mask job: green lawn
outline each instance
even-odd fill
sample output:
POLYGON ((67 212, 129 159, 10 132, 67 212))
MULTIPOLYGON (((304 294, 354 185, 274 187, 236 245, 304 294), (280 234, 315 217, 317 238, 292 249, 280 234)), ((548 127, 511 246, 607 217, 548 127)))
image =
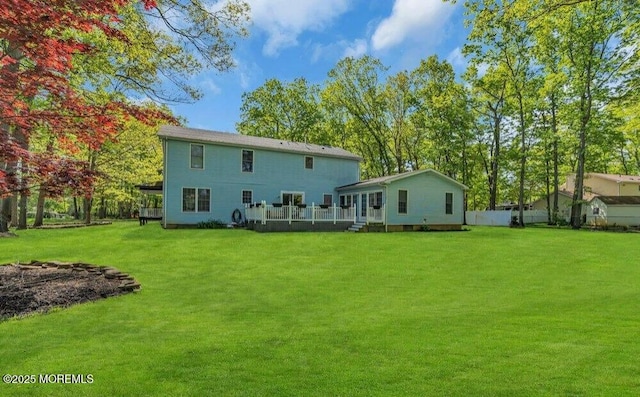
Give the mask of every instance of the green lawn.
POLYGON ((632 234, 544 229, 474 228, 471 232, 374 234, 324 233, 284 233, 262 234, 241 230, 162 230, 155 222, 142 227, 134 222, 78 229, 20 231, 18 238, 0 240, 0 263, 35 259, 77 261, 113 266, 136 277, 143 287, 141 292, 20 319, 0 322, 0 372, 12 374, 93 374, 93 384, 0 385, 0 395, 191 396, 368 396, 372 395, 615 396, 640 395, 640 235, 632 234))

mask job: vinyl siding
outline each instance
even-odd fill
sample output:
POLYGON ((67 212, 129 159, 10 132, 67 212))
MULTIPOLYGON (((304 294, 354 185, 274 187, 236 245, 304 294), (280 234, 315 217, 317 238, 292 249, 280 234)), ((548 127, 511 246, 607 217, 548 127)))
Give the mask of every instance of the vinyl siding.
POLYGON ((254 201, 280 202, 281 191, 305 192, 305 203, 322 203, 323 194, 332 193, 336 201, 338 196, 335 187, 359 181, 359 164, 357 160, 314 155, 314 169, 305 169, 305 154, 282 152, 253 148, 253 172, 242 172, 242 151, 245 147, 222 146, 213 144, 204 144, 204 169, 190 169, 190 142, 178 140, 165 139, 165 168, 164 172, 165 208, 165 224, 170 225, 195 224, 203 220, 213 219, 229 222, 233 211, 242 208, 242 190, 252 190, 254 201), (207 213, 186 213, 182 211, 182 188, 211 188, 211 210, 207 213))

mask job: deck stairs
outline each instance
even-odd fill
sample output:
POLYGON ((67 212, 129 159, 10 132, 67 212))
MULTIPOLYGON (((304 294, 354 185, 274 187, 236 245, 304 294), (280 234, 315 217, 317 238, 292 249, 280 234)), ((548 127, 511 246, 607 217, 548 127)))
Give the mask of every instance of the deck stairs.
POLYGON ((362 228, 367 224, 363 222, 356 222, 347 229, 348 232, 360 232, 362 228))

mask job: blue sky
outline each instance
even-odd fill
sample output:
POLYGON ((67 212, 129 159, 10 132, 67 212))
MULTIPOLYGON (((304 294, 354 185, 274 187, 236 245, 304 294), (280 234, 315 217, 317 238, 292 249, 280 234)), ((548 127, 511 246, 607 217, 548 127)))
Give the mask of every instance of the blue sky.
POLYGON ((171 106, 175 115, 186 118, 188 127, 221 131, 236 132, 235 124, 239 121, 243 93, 255 90, 267 80, 273 78, 288 82, 298 77, 304 77, 311 83, 322 84, 327 78, 327 74, 343 57, 368 55, 378 58, 394 73, 415 68, 421 60, 433 54, 452 63, 457 72, 463 71, 466 65, 460 53, 467 32, 463 25, 462 4, 443 3, 439 0, 248 0, 252 8, 251 15, 250 37, 238 41, 234 57, 238 66, 227 73, 205 72, 193 78, 192 83, 203 90, 205 96, 196 103, 171 106))

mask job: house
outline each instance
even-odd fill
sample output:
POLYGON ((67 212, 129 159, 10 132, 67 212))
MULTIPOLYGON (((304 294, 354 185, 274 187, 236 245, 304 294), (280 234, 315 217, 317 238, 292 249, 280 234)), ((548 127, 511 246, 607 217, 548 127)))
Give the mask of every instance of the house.
MULTIPOLYGON (((583 200, 589 202, 595 198, 601 196, 640 196, 640 176, 596 173, 585 173, 583 187, 583 200)), ((558 192, 558 202, 559 216, 568 222, 570 219, 576 180, 576 174, 569 174, 565 183, 558 192)), ((547 210, 547 199, 544 197, 533 202, 531 207, 535 210, 547 210)), ((587 205, 583 205, 582 211, 583 217, 588 216, 590 211, 587 205)))
POLYGON ((228 133, 172 126, 162 126, 158 134, 161 139, 164 153, 162 193, 162 225, 166 228, 194 225, 211 220, 226 222, 246 222, 247 226, 258 231, 313 230, 344 230, 357 223, 356 228, 368 225, 386 230, 415 230, 425 224, 438 229, 459 229, 463 222, 463 203, 465 186, 433 170, 422 170, 360 182, 360 157, 341 148, 228 133))
POLYGON ((426 169, 389 176, 380 177, 342 186, 337 188, 341 205, 351 205, 355 204, 358 209, 356 218, 359 223, 368 223, 373 230, 375 225, 387 231, 419 230, 425 226, 432 230, 459 230, 464 221, 464 197, 466 186, 432 169, 426 169))
POLYGON ((328 146, 291 142, 274 139, 172 126, 162 126, 158 134, 162 141, 164 154, 163 171, 163 226, 167 228, 194 224, 209 220, 232 221, 233 214, 243 213, 244 207, 264 200, 268 203, 292 204, 315 203, 332 203, 337 200, 335 187, 359 180, 360 157, 342 149, 328 146))
POLYGON ((589 202, 586 220, 588 225, 597 226, 640 226, 640 196, 599 196, 595 197, 589 202))

